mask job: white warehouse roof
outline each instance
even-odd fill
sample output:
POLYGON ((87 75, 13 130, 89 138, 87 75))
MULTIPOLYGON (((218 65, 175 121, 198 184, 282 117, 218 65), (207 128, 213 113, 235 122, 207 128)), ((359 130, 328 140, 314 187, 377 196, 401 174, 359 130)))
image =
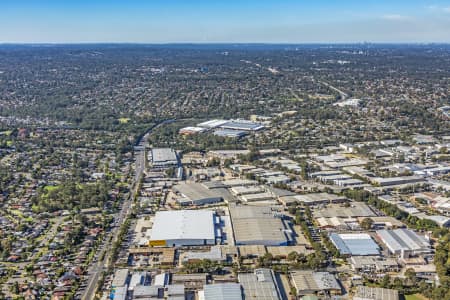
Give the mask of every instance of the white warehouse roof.
POLYGON ((393 253, 398 253, 402 251, 409 251, 417 253, 426 253, 431 251, 430 247, 430 242, 424 237, 417 234, 413 231, 409 229, 398 229, 394 230, 380 230, 376 232, 382 241, 389 249, 393 253))
POLYGON ((214 220, 213 221, 214 212, 206 210, 178 210, 176 211, 160 211, 156 213, 151 233, 150 241, 161 240, 176 240, 199 239, 215 239, 214 220))

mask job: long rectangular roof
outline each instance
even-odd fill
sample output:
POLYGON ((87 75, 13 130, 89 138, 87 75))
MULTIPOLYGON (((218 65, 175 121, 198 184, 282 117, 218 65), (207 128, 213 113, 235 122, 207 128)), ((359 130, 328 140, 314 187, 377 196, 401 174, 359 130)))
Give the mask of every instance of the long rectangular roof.
POLYGON ((330 238, 333 244, 334 244, 341 254, 356 255, 380 255, 379 247, 373 240, 370 235, 364 233, 356 234, 343 234, 331 233, 330 238))
POLYGON ((351 206, 347 207, 340 205, 335 204, 329 205, 322 209, 315 210, 313 214, 315 218, 322 217, 327 217, 325 218, 334 217, 365 217, 376 216, 375 214, 367 204, 360 202, 351 202, 351 206))
POLYGON ((376 287, 358 286, 357 289, 354 299, 361 300, 371 299, 376 300, 398 300, 399 298, 399 294, 397 290, 381 288, 376 287))
POLYGON ((233 120, 220 125, 219 126, 219 127, 227 129, 243 130, 252 131, 256 131, 264 128, 264 125, 257 123, 247 121, 233 120))
POLYGON ((227 137, 232 137, 236 138, 238 137, 242 137, 248 134, 247 132, 242 130, 224 129, 214 130, 214 135, 218 136, 227 137))
POLYGON ((339 284, 334 275, 327 272, 300 271, 296 271, 291 273, 291 277, 297 290, 300 292, 303 291, 313 291, 336 290, 340 290, 341 288, 339 284))
POLYGON ((276 216, 277 212, 272 211, 270 207, 250 206, 230 206, 230 211, 235 239, 237 244, 249 244, 260 243, 266 241, 270 244, 276 244, 278 245, 288 243, 288 238, 285 225, 281 219, 276 216))
POLYGON ((211 128, 215 128, 228 122, 228 120, 222 120, 214 119, 212 120, 211 120, 197 124, 198 127, 211 128))
POLYGON ((173 188, 174 190, 180 193, 190 200, 196 200, 214 198, 222 198, 220 194, 218 194, 213 188, 212 190, 207 188, 203 185, 199 183, 184 183, 176 185, 173 188))
POLYGON ((153 225, 151 232, 151 236, 150 240, 165 240, 188 239, 214 239, 215 235, 213 217, 213 211, 203 210, 180 210, 176 211, 160 211, 156 213, 153 225))
POLYGON ((272 300, 277 300, 281 299, 278 287, 275 280, 273 271, 269 269, 256 269, 254 273, 242 273, 238 274, 238 278, 244 290, 245 299, 272 300))
POLYGON ((170 162, 172 163, 176 163, 178 158, 176 153, 173 149, 169 148, 153 148, 151 151, 152 157, 152 161, 154 164, 170 162))
POLYGON ((381 230, 377 231, 378 235, 386 245, 393 252, 398 252, 403 250, 408 251, 426 251, 430 250, 430 242, 425 239, 424 237, 417 234, 413 231, 409 229, 401 228, 403 229, 387 230, 381 230))
POLYGON ((204 296, 205 300, 242 300, 242 293, 240 284, 236 283, 222 283, 218 284, 204 285, 204 296))

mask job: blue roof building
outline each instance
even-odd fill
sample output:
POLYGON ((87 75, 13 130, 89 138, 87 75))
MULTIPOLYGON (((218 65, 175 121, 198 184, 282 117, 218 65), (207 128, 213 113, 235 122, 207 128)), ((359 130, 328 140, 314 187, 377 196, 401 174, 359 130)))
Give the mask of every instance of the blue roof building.
POLYGON ((372 238, 369 234, 363 233, 347 234, 343 234, 331 233, 330 238, 332 242, 342 255, 364 256, 375 255, 380 255, 380 248, 372 238))

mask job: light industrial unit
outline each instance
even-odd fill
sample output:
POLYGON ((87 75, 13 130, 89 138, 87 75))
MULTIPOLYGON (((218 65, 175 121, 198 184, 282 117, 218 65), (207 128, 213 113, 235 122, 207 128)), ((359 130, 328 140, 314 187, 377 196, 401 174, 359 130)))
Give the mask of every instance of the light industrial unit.
POLYGON ((160 211, 156 213, 150 236, 150 246, 178 246, 201 245, 214 245, 216 241, 216 226, 218 215, 217 217, 213 211, 205 210, 180 210, 176 211, 160 211))

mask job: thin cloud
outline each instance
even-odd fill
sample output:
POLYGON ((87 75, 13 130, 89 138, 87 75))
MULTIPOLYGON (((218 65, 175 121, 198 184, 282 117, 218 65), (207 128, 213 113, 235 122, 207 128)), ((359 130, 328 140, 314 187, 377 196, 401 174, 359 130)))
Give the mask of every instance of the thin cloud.
POLYGON ((426 6, 426 10, 427 9, 432 12, 443 13, 450 13, 450 6, 445 7, 436 5, 428 5, 430 6, 426 6))
POLYGON ((381 18, 385 20, 394 21, 401 21, 410 20, 411 18, 411 17, 403 15, 397 14, 386 14, 388 15, 383 15, 381 18))

